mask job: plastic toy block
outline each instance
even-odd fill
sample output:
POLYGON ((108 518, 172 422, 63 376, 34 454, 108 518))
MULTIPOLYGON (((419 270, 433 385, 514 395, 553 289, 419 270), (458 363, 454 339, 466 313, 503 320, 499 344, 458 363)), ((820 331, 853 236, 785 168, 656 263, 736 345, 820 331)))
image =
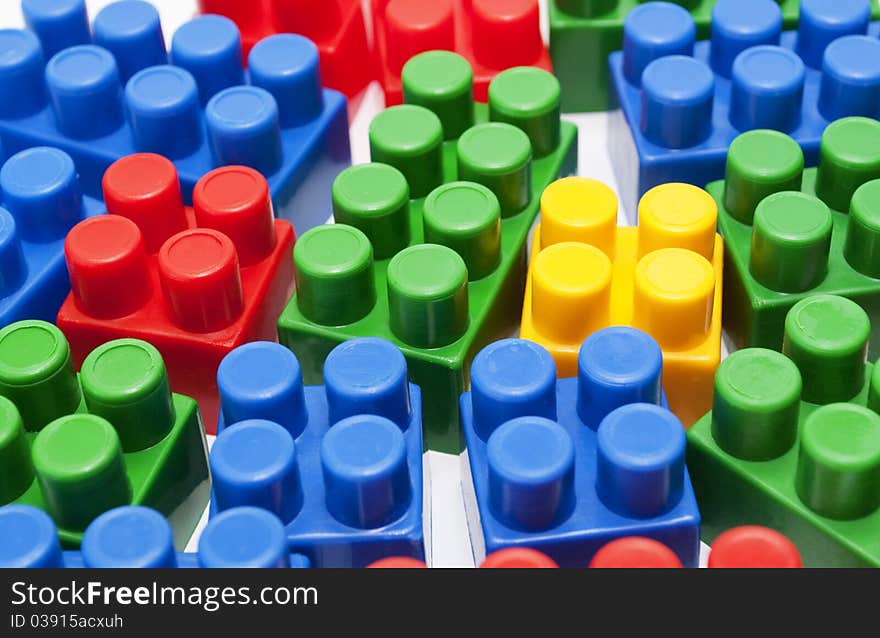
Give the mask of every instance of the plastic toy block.
POLYGON ((646 334, 632 328, 616 327, 599 331, 584 341, 578 376, 557 380, 554 361, 546 349, 528 340, 510 339, 495 342, 476 355, 471 370, 471 391, 461 395, 462 424, 468 448, 462 466, 462 485, 474 557, 479 564, 486 555, 507 547, 527 547, 543 552, 561 567, 585 567, 600 548, 614 539, 636 535, 664 542, 686 566, 695 566, 698 561, 700 516, 685 466, 685 432, 679 419, 666 409, 660 382, 662 362, 659 346, 646 334))
POLYGON ((739 525, 769 526, 788 537, 800 551, 805 566, 880 566, 880 416, 874 411, 880 408, 880 369, 865 363, 870 323, 866 312, 849 299, 827 295, 814 295, 797 303, 787 315, 783 353, 755 347, 735 352, 722 362, 716 376, 713 410, 688 431, 688 465, 703 516, 702 539, 711 544, 720 533, 739 525))
POLYGON ((222 412, 216 440, 209 456, 213 482, 212 517, 235 507, 250 506, 270 510, 284 522, 289 551, 306 555, 314 567, 363 567, 389 555, 425 560, 424 529, 430 529, 429 506, 423 503, 421 400, 419 388, 407 382, 406 359, 392 343, 374 337, 348 341, 330 352, 324 368, 325 386, 303 386, 301 369, 294 353, 277 343, 259 342, 245 345, 231 352, 221 363, 217 376, 222 398, 222 412))
POLYGON ((802 568, 801 557, 795 545, 783 535, 771 529, 758 526, 742 526, 724 532, 715 539, 708 558, 708 568, 802 568))
POLYGON ((389 557, 387 558, 381 559, 367 566, 368 568, 385 569, 412 569, 427 568, 427 565, 422 561, 413 558, 405 557, 389 557))
POLYGON ((486 557, 484 561, 480 564, 480 568, 486 568, 535 569, 558 568, 557 563, 541 552, 531 549, 523 547, 513 547, 499 550, 486 557))
POLYGON ((69 156, 56 149, 42 147, 24 151, 13 156, 0 169, 0 328, 23 318, 53 321, 70 288, 63 252, 63 241, 68 230, 79 221, 103 211, 101 202, 82 195, 73 162, 69 156))
POLYGON ((58 525, 58 535, 64 547, 78 547, 85 529, 99 515, 112 508, 128 504, 153 507, 170 520, 175 547, 184 548, 208 503, 210 482, 205 439, 198 405, 190 397, 171 393, 161 354, 149 343, 133 339, 114 340, 99 347, 87 357, 77 377, 67 342, 59 329, 43 321, 21 321, 0 330, 0 504, 19 503, 44 509, 58 525))
MULTIPOLYGON (((174 33, 170 52, 165 51, 157 9, 140 0, 125 0, 108 5, 94 18, 94 40, 52 53, 52 41, 40 27, 33 31, 1 30, 0 37, 0 141, 7 155, 38 145, 54 146, 72 155, 87 195, 100 198, 102 173, 116 160, 136 152, 154 152, 172 159, 180 175, 184 198, 189 205, 196 182, 212 169, 231 164, 247 165, 260 171, 268 180, 277 216, 295 222, 299 232, 324 222, 331 213, 329 190, 333 179, 350 161, 346 98, 338 92, 321 87, 317 48, 305 37, 289 34, 272 36, 255 45, 248 57, 249 71, 243 70, 240 36, 234 22, 220 16, 202 16, 184 24, 174 33)), ((45 0, 24 5, 49 4, 45 0)), ((79 23, 79 17, 62 21, 79 23)))
POLYGON ((538 194, 558 176, 575 173, 577 162, 576 127, 558 120, 558 83, 543 70, 520 68, 502 72, 493 82, 489 107, 478 105, 475 112, 467 90, 463 95, 456 88, 469 82, 467 62, 452 52, 428 52, 410 61, 420 71, 414 79, 427 96, 432 79, 459 78, 447 84, 452 93, 438 92, 420 106, 408 104, 383 111, 372 123, 370 133, 372 157, 375 163, 352 167, 339 175, 333 190, 336 224, 315 229, 300 237, 294 255, 298 289, 279 320, 279 339, 299 356, 307 383, 320 383, 322 363, 333 346, 356 336, 377 336, 393 341, 406 355, 411 381, 420 386, 425 397, 425 438, 428 449, 458 453, 462 446, 458 424, 457 399, 466 388, 469 360, 492 339, 514 334, 520 313, 526 270, 526 239, 538 211, 538 194))
POLYGON ((844 116, 880 116, 880 70, 875 62, 880 56, 880 23, 869 24, 871 0, 804 0, 799 30, 783 32, 778 4, 770 0, 720 0, 715 4, 712 40, 694 44, 693 20, 685 10, 666 3, 647 3, 632 12, 626 22, 627 39, 623 51, 612 54, 609 61, 615 91, 621 105, 609 121, 608 149, 626 209, 632 215, 637 198, 659 183, 684 182, 700 186, 723 177, 728 148, 739 133, 756 129, 771 129, 790 134, 804 150, 808 163, 816 164, 821 135, 830 122, 844 116))
POLYGON ((288 222, 274 219, 266 180, 255 170, 241 166, 224 167, 206 174, 195 187, 193 209, 184 207, 173 163, 156 154, 131 155, 113 164, 104 177, 105 199, 109 213, 77 224, 68 235, 64 248, 73 289, 58 313, 57 322, 70 341, 73 360, 77 365, 96 346, 113 338, 134 337, 148 341, 158 348, 165 360, 173 390, 197 399, 211 434, 216 420, 219 400, 215 375, 221 359, 237 346, 253 340, 276 340, 276 322, 293 288, 293 230, 288 222))
POLYGON ((600 549, 594 556, 588 567, 605 569, 610 568, 630 569, 637 568, 658 569, 681 568, 682 564, 678 557, 664 544, 652 539, 634 536, 619 539, 612 541, 600 549))
POLYGON ((557 181, 546 189, 541 199, 541 223, 535 230, 519 335, 542 345, 552 354, 560 377, 576 376, 582 340, 607 326, 632 325, 649 333, 662 347, 664 384, 671 409, 688 428, 711 408, 712 384, 721 353, 723 241, 715 232, 717 213, 715 202, 704 190, 685 184, 669 184, 657 187, 641 198, 638 227, 617 227, 617 198, 607 186, 595 180, 573 177, 557 181))
POLYGON ((321 74, 327 86, 353 97, 366 87, 375 76, 371 53, 368 44, 362 0, 260 0, 246 4, 238 0, 201 0, 201 9, 206 13, 222 15, 234 21, 242 34, 243 54, 247 55, 257 42, 268 36, 279 33, 298 33, 315 42, 320 55, 321 74))
POLYGON ((380 79, 388 106, 410 101, 406 99, 407 88, 400 76, 408 60, 417 54, 433 50, 455 51, 468 60, 473 70, 473 90, 477 100, 483 102, 488 101, 488 87, 499 72, 512 67, 525 66, 535 67, 552 72, 550 57, 543 43, 540 31, 539 4, 536 0, 417 0, 371 0, 380 79))
MULTIPOLYGON (((877 261, 877 243, 880 239, 880 122, 864 118, 844 118, 829 126, 822 138, 819 168, 803 170, 804 160, 796 143, 778 132, 756 131, 741 135, 732 145, 728 157, 726 181, 709 184, 706 188, 719 205, 718 225, 726 246, 723 326, 737 347, 754 346, 779 350, 782 346, 785 315, 798 301, 819 293, 842 295, 860 303, 875 324, 880 318, 880 268, 877 261)), ((870 341, 869 356, 880 356, 880 342, 876 334, 870 341)))

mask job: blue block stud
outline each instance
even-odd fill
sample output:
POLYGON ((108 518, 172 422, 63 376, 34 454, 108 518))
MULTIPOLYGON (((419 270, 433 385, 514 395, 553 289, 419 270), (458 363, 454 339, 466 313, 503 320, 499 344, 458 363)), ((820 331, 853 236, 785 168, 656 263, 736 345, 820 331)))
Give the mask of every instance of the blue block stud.
POLYGON ((642 73, 651 62, 661 57, 672 55, 692 55, 696 32, 694 21, 688 11, 677 5, 667 2, 650 2, 636 7, 628 14, 624 23, 624 50, 627 54, 624 72, 629 81, 636 85, 641 83, 642 73))
POLYGON ((3 53, 0 57, 0 118, 13 118, 31 115, 42 107, 46 100, 44 84, 44 68, 45 64, 42 50, 38 39, 32 32, 9 29, 0 30, 0 49, 3 53))
POLYGON ((227 18, 219 15, 204 15, 191 20, 180 27, 173 36, 170 54, 172 64, 187 70, 195 77, 202 104, 206 104, 211 97, 226 88, 245 83, 242 65, 242 51, 240 34, 235 24, 227 18))
POLYGON ((272 95, 263 89, 253 86, 237 86, 222 90, 209 101, 205 114, 212 155, 217 165, 244 165, 258 170, 264 174, 270 174, 276 170, 282 161, 282 153, 278 106, 272 95))
POLYGON ((283 568, 291 566, 284 527, 280 520, 267 511, 253 507, 240 507, 223 512, 208 523, 199 539, 198 554, 199 566, 207 568, 283 568))
POLYGON ((660 58, 648 65, 642 76, 643 96, 642 131, 646 138, 658 144, 672 149, 692 146, 706 139, 711 130, 714 84, 712 72, 705 64, 690 57, 677 55, 660 58))
POLYGON ((880 118, 880 42, 877 38, 862 35, 844 36, 831 43, 826 49, 823 61, 819 108, 823 116, 829 120, 834 120, 851 115, 857 115, 874 118, 880 118))
POLYGON ((317 48, 313 42, 307 38, 297 34, 280 34, 265 38, 254 46, 249 55, 249 68, 251 83, 270 92, 277 100, 282 126, 296 126, 312 120, 319 115, 323 107, 323 100, 319 68, 319 57, 317 48))
POLYGON ((751 47, 761 45, 779 45, 783 24, 782 11, 776 2, 765 0, 739 0, 735 2, 722 2, 715 5, 712 10, 711 35, 713 43, 710 60, 712 69, 718 74, 724 77, 730 77, 734 61, 741 52, 751 47))
POLYGON ((136 73, 128 82, 125 88, 125 98, 132 135, 136 146, 146 152, 158 153, 172 159, 185 157, 195 152, 202 142, 201 114, 196 84, 191 74, 182 68, 166 65, 149 67, 136 73))
POLYGON ((82 540, 81 554, 84 565, 91 568, 175 568, 177 564, 173 543, 173 533, 169 523, 161 514, 149 508, 137 506, 124 506, 107 511, 92 522, 87 528, 82 540))
POLYGON ((8 505, 0 508, 0 528, 3 532, 3 539, 0 543, 0 568, 52 568, 63 567, 63 557, 55 525, 47 513, 40 509, 26 505, 8 505))
POLYGON ((805 76, 804 64, 796 54, 782 47, 766 45, 748 49, 737 56, 733 66, 730 108, 730 120, 734 127, 744 131, 763 128, 788 133, 796 129, 800 122, 805 76))
POLYGON ((85 0, 22 0, 21 7, 28 28, 36 34, 41 43, 46 56, 50 57, 64 48, 90 42, 90 34, 85 0))
POLYGON ((388 556, 406 556, 424 560, 421 407, 420 388, 408 383, 405 357, 388 341, 362 337, 338 345, 326 358, 324 370, 325 386, 302 386, 301 370, 293 354, 276 344, 252 343, 236 349, 221 362, 218 378, 222 407, 217 437, 209 458, 215 486, 211 512, 212 521, 235 508, 256 507, 278 516, 283 524, 288 552, 305 555, 314 567, 358 567, 388 556))
POLYGON ((867 34, 871 11, 871 0, 801 0, 800 7, 797 52, 808 66, 815 69, 820 68, 826 47, 841 36, 867 34))
POLYGON ((150 4, 141 0, 124 0, 105 6, 95 17, 93 23, 94 43, 108 50, 116 59, 121 79, 124 83, 137 72, 145 68, 167 63, 167 54, 158 11, 150 4))
MULTIPOLYGON (((662 360, 660 349, 651 337, 632 328, 612 327, 595 333, 580 347, 578 377, 553 380, 550 387, 555 396, 555 409, 547 409, 548 401, 522 401, 538 384, 539 372, 553 371, 552 362, 534 356, 529 362, 521 353, 542 347, 527 341, 512 339, 490 345, 493 360, 515 365, 503 370, 504 383, 494 386, 492 399, 499 408, 493 413, 482 408, 476 388, 461 395, 460 407, 467 451, 461 479, 475 560, 480 564, 487 554, 509 547, 528 547, 544 552, 563 567, 584 567, 602 546, 615 539, 631 536, 654 538, 672 549, 685 566, 696 566, 698 560, 700 515, 684 462, 685 432, 681 422, 669 411, 660 385, 662 360), (480 420, 489 417, 494 423, 489 429, 480 420), (498 412, 507 421, 494 424, 498 412), (490 429, 488 439, 480 435, 490 429)), ((473 360, 476 369, 482 352, 473 360)))

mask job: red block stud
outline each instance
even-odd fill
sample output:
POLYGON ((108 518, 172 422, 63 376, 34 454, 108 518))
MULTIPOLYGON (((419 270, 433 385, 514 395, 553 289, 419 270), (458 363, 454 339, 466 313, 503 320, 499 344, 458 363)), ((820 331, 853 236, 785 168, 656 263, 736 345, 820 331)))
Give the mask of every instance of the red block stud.
POLYGON ((299 33, 317 42, 322 42, 333 37, 343 19, 343 8, 341 0, 320 0, 320 4, 312 0, 269 0, 269 8, 270 18, 274 17, 279 32, 299 33), (321 5, 318 10, 317 4, 321 5))
POLYGON ((368 566, 368 568, 401 569, 426 568, 427 566, 425 563, 416 559, 407 557, 388 557, 374 562, 368 566))
POLYGON ((385 12, 385 41, 387 45, 389 66, 392 72, 399 75, 404 65, 413 55, 430 50, 455 50, 455 24, 452 0, 435 0, 428 2, 421 0, 389 0, 385 12))
POLYGON ((483 568, 505 568, 528 569, 551 568, 558 568, 557 563, 541 552, 528 548, 507 548, 495 552, 486 557, 480 567, 483 568))
POLYGON ((728 530, 717 537, 711 548, 708 560, 708 568, 802 568, 802 562, 798 549, 788 538, 774 530, 758 526, 743 526, 728 530))
POLYGON ((529 65, 539 57, 543 46, 540 31, 540 12, 538 3, 533 0, 472 0, 472 32, 474 56, 482 64, 488 67, 501 70, 515 66, 529 65))
POLYGON ((639 568, 659 569, 676 568, 682 568, 682 564, 676 554, 664 544, 652 539, 641 537, 627 537, 610 542, 601 548, 594 556, 589 565, 590 568, 622 568, 626 569, 639 568))

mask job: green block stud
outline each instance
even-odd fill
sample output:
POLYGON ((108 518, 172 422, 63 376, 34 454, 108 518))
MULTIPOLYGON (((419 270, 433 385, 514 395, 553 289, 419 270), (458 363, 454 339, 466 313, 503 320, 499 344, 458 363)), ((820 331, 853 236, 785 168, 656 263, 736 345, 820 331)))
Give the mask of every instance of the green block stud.
POLYGON ((458 453, 462 448, 457 399, 467 389, 470 360, 490 341, 516 333, 526 274, 527 237, 539 210, 541 192, 554 180, 577 172, 577 128, 560 120, 558 83, 545 71, 517 68, 501 72, 491 84, 489 105, 472 102, 472 75, 462 57, 446 52, 431 52, 414 57, 404 69, 405 104, 379 113, 370 126, 371 164, 351 167, 338 176, 333 191, 336 224, 315 228, 299 237, 294 252, 297 289, 278 322, 280 341, 298 355, 306 384, 321 384, 324 359, 337 344, 355 337, 374 336, 387 339, 399 346, 407 358, 410 380, 422 388, 425 443, 429 449, 458 453))
MULTIPOLYGON (((869 118, 851 117, 835 121, 826 130, 821 141, 819 167, 804 169, 803 153, 792 139, 781 133, 765 130, 750 131, 737 137, 729 150, 725 180, 706 186, 718 205, 718 226, 725 243, 725 276, 723 306, 723 326, 736 347, 782 348, 785 316, 797 302, 815 294, 835 294, 852 299, 866 310, 871 321, 880 326, 880 122, 869 118)), ((872 359, 880 355, 880 334, 872 335, 869 352, 872 359)))
POLYGON ((97 516, 114 507, 131 504, 150 506, 165 515, 172 525, 176 547, 182 550, 191 536, 208 502, 210 486, 204 430, 196 402, 189 397, 171 394, 163 359, 154 346, 140 340, 122 339, 103 344, 88 355, 78 376, 72 368, 68 344, 58 327, 41 321, 21 321, 0 329, 0 504, 21 503, 43 508, 57 524, 62 545, 77 548, 87 525, 97 516))
POLYGON ((688 430, 687 464, 702 514, 701 535, 708 544, 728 528, 743 525, 764 525, 782 532, 798 546, 806 567, 880 566, 880 416, 876 411, 880 394, 880 368, 866 363, 869 321, 864 309, 846 298, 819 294, 796 303, 786 318, 785 353, 751 347, 733 353, 721 363, 716 373, 713 410, 688 430))

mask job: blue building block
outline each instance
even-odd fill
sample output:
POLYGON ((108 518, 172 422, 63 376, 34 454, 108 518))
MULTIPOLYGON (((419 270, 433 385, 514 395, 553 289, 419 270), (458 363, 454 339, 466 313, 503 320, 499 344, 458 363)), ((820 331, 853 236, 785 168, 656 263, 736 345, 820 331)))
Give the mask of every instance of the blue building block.
POLYGON ((621 537, 640 536, 656 539, 671 548, 685 566, 695 567, 698 561, 700 516, 684 461, 685 432, 681 423, 666 407, 661 388, 662 355, 659 347, 649 335, 631 328, 615 327, 596 332, 585 341, 578 364, 578 377, 557 380, 553 359, 542 346, 526 340, 510 339, 493 343, 478 354, 471 369, 471 391, 462 395, 460 404, 467 449, 462 482, 475 561, 480 564, 487 554, 509 547, 529 547, 545 553, 563 567, 584 567, 604 544, 621 537))
POLYGON ((104 212, 103 203, 82 195, 72 159, 65 153, 55 148, 37 147, 18 153, 5 162, 0 171, 0 327, 25 319, 39 319, 53 323, 59 309, 71 289, 64 254, 64 242, 67 231, 81 220, 104 212))
POLYGON ((87 528, 80 551, 61 551, 54 522, 43 510, 25 505, 10 505, 0 508, 0 528, 3 532, 4 543, 0 543, 0 568, 53 568, 195 568, 199 567, 304 568, 311 566, 305 556, 288 554, 283 525, 271 513, 253 508, 240 508, 228 511, 208 524, 202 534, 197 553, 175 553, 171 528, 167 520, 154 510, 138 506, 125 506, 110 510, 94 520, 87 528))
POLYGON ((782 14, 774 0, 719 0, 713 10, 711 41, 694 43, 695 27, 689 11, 666 2, 645 3, 632 11, 626 19, 624 50, 611 55, 609 61, 613 86, 620 107, 611 115, 608 148, 624 205, 632 221, 637 218, 637 201, 647 190, 667 182, 684 182, 700 186, 723 177, 729 144, 742 132, 763 127, 789 133, 803 148, 808 166, 816 164, 822 132, 831 121, 849 115, 880 117, 880 23, 870 23, 870 0, 803 0, 798 31, 782 32, 782 14))
POLYGON ((272 511, 285 523, 290 552, 305 554, 315 567, 361 567, 388 556, 405 556, 424 560, 423 499, 421 398, 418 386, 407 383, 406 362, 401 352, 389 342, 378 338, 357 338, 338 345, 327 357, 324 369, 325 386, 303 387, 300 365, 292 352, 275 343, 257 342, 238 347, 223 359, 217 373, 222 405, 218 434, 210 455, 213 483, 212 516, 233 507, 254 506, 272 511))
POLYGON ((38 145, 55 146, 72 155, 87 195, 100 198, 102 173, 117 159, 136 152, 155 152, 169 157, 179 170, 184 197, 189 205, 195 183, 214 167, 241 163, 261 171, 268 179, 277 217, 292 221, 298 234, 327 220, 332 212, 330 191, 335 176, 350 163, 346 98, 341 93, 321 87, 316 45, 302 36, 285 34, 268 37, 250 51, 247 71, 242 66, 240 34, 233 21, 214 15, 200 16, 181 26, 173 37, 170 52, 166 52, 156 8, 139 0, 124 0, 107 6, 95 17, 93 41, 54 52, 52 36, 61 20, 73 34, 82 20, 79 11, 62 12, 50 20, 35 9, 45 2, 29 1, 33 30, 0 30, 0 143, 7 154, 38 145))

